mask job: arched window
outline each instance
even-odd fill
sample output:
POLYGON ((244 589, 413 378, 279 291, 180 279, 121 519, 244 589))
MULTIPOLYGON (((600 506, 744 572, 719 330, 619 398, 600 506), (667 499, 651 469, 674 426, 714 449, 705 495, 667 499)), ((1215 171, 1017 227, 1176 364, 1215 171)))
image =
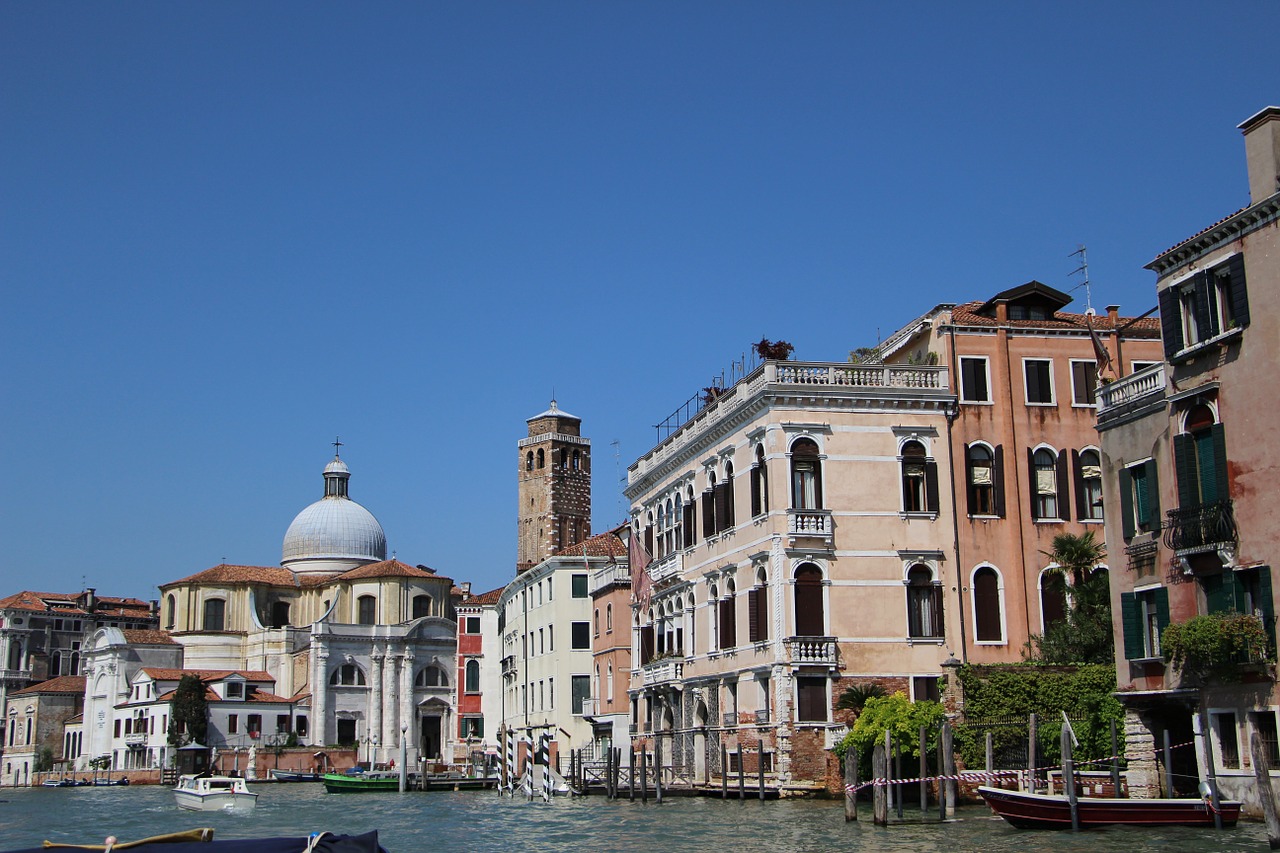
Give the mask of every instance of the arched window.
POLYGON ((719 636, 721 649, 732 649, 736 647, 736 590, 733 580, 726 581, 725 597, 719 601, 719 636))
POLYGON ((480 690, 480 665, 478 660, 471 659, 466 662, 465 671, 465 683, 464 690, 468 693, 478 693, 480 690))
POLYGON ((668 554, 673 553, 676 547, 675 538, 675 532, 676 518, 672 501, 668 499, 665 503, 665 524, 663 527, 664 553, 668 554))
POLYGON ((660 559, 666 554, 665 545, 666 541, 665 530, 667 522, 667 517, 665 505, 660 504, 657 513, 657 532, 655 553, 653 555, 655 559, 660 559))
POLYGON ((528 451, 526 454, 525 465, 525 469, 529 471, 533 470, 534 466, 534 456, 532 451, 528 451))
POLYGON ((939 496, 936 463, 928 458, 924 445, 920 441, 910 440, 901 445, 901 470, 903 505, 903 511, 908 513, 939 512, 939 496))
POLYGON ((205 599, 202 625, 204 631, 225 631, 225 600, 218 598, 205 599))
POLYGON ((376 598, 371 595, 362 595, 357 600, 357 623, 363 625, 372 625, 376 624, 376 598))
POLYGON ((412 602, 412 618, 416 619, 431 616, 432 612, 433 599, 430 595, 424 594, 414 595, 412 602))
POLYGON ((166 616, 165 625, 166 629, 174 629, 176 621, 176 600, 175 595, 171 594, 166 597, 166 616))
POLYGON ((1103 520, 1102 478, 1099 453, 1094 450, 1084 450, 1077 456, 1077 514, 1081 520, 1103 520))
POLYGON ((733 484, 734 470, 732 462, 726 461, 724 468, 725 474, 723 482, 719 483, 716 490, 716 508, 719 530, 726 530, 735 526, 736 518, 733 484))
POLYGON ((795 631, 797 636, 825 636, 825 618, 823 594, 823 579, 821 569, 811 564, 804 564, 797 569, 794 576, 795 631))
POLYGON ((612 607, 611 603, 607 603, 606 608, 606 632, 611 632, 613 627, 612 611, 612 607))
POLYGON ((914 639, 934 639, 943 637, 942 591, 940 583, 934 581, 932 572, 926 565, 916 564, 910 568, 907 575, 908 636, 914 639))
POLYGON ((682 496, 677 492, 674 499, 674 505, 672 521, 674 525, 674 545, 677 550, 686 548, 684 528, 684 510, 682 496))
POLYGON ((70 664, 69 675, 79 675, 79 663, 80 653, 77 651, 73 651, 70 656, 70 664))
POLYGON ((19 671, 24 669, 23 662, 23 646, 21 642, 17 641, 11 641, 9 656, 8 668, 11 670, 19 671))
POLYGON ((748 592, 748 612, 749 642, 760 642, 768 639, 768 592, 766 584, 766 576, 764 570, 760 570, 757 574, 756 583, 748 592))
MULTIPOLYGON (((1194 407, 1187 413, 1184 433, 1174 436, 1175 471, 1179 498, 1179 508, 1183 510, 1214 506, 1229 498, 1224 426, 1217 422, 1213 411, 1209 406, 1201 404, 1194 407)), ((1189 545, 1208 544, 1211 540, 1205 536, 1210 530, 1189 529, 1196 540, 1189 545)), ((1217 526, 1219 520, 1215 512, 1211 517, 1205 517, 1212 527, 1217 526)))
POLYGON ((366 686, 366 678, 362 669, 353 663, 344 664, 333 671, 329 681, 330 685, 337 686, 366 686))
POLYGON ((995 569, 989 566, 982 566, 974 573, 972 586, 974 602, 975 634, 976 640, 980 642, 999 642, 1003 640, 1003 623, 999 575, 995 569))
POLYGON ((580 451, 575 449, 572 455, 572 469, 576 471, 581 469, 581 455, 580 451))
POLYGON ((51 678, 63 675, 61 668, 62 660, 62 656, 60 651, 55 651, 50 655, 49 674, 51 678))
POLYGON ((766 461, 763 446, 757 446, 756 450, 755 461, 750 473, 751 499, 751 506, 752 516, 756 517, 768 513, 769 509, 768 498, 768 482, 766 461))
POLYGON ((539 469, 543 469, 545 466, 545 457, 544 450, 540 448, 537 450, 536 457, 536 467, 539 469))
POLYGON ((599 626, 600 616, 599 608, 596 608, 593 613, 593 636, 598 637, 600 632, 599 626))
POLYGON ((821 471, 818 445, 812 440, 807 438, 800 438, 791 446, 792 494, 792 507, 796 509, 818 509, 822 508, 821 471))
POLYGON ((276 628, 287 627, 290 623, 290 602, 277 600, 272 603, 271 608, 271 627, 276 628))
POLYGON ((614 698, 614 683, 613 666, 611 662, 607 665, 606 686, 605 684, 606 696, 608 702, 612 703, 614 698))
POLYGON ((1040 592, 1043 630, 1046 631, 1053 626, 1064 622, 1067 614, 1067 591, 1064 575, 1060 572, 1045 569, 1040 578, 1040 592))
POLYGON ((1057 458, 1049 449, 1041 448, 1033 453, 1032 458, 1034 491, 1033 499, 1034 519, 1059 519, 1058 469, 1057 458))
POLYGON ((994 454, 988 447, 982 444, 971 444, 967 449, 968 511, 971 516, 997 516, 994 454))
POLYGON ((418 673, 415 682, 415 687, 448 687, 448 680, 447 676, 441 668, 433 663, 422 668, 418 673))
POLYGON ((693 486, 689 485, 686 490, 686 499, 684 509, 684 524, 685 536, 684 547, 690 547, 696 543, 697 504, 693 486))

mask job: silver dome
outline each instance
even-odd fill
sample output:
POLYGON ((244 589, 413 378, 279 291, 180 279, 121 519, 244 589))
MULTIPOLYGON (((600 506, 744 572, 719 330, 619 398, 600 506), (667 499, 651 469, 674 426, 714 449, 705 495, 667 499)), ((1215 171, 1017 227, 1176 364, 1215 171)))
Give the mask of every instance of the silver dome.
POLYGON ((325 497, 307 507, 294 518, 285 535, 282 552, 282 564, 296 572, 319 572, 342 571, 362 564, 386 559, 386 539, 382 526, 369 511, 348 497, 347 490, 350 473, 346 464, 336 456, 324 469, 325 497))

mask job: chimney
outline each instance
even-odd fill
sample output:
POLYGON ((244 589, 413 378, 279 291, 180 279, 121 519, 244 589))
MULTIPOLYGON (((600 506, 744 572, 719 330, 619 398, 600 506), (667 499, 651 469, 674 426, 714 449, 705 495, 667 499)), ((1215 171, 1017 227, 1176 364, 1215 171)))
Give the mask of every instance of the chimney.
POLYGON ((463 600, 465 600, 469 598, 471 594, 471 582, 464 582, 460 584, 460 588, 462 592, 463 600))
POLYGON ((1280 191, 1280 107, 1268 106, 1238 126, 1245 138, 1246 156, 1251 202, 1255 205, 1280 191))
POLYGON ((1108 305, 1106 308, 1107 315, 1113 329, 1118 327, 1119 309, 1120 306, 1116 305, 1108 305))
POLYGON ((85 610, 90 613, 94 612, 97 605, 96 592, 95 588, 87 588, 85 595, 85 610))
POLYGON ((160 606, 159 600, 150 600, 149 605, 149 613, 152 618, 159 618, 160 606))

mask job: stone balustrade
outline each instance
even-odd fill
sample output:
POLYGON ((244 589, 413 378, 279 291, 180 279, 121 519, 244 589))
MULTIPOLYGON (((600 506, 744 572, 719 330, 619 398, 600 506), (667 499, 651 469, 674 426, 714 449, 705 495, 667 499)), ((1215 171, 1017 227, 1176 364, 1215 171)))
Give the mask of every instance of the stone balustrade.
POLYGON ((1166 377, 1163 363, 1157 363, 1114 382, 1101 385, 1097 388, 1097 396, 1099 416, 1109 411, 1137 401, 1149 395, 1164 393, 1166 386, 1166 377))
POLYGON ((684 564, 682 551, 667 555, 651 564, 648 569, 651 580, 656 584, 671 578, 680 576, 683 572, 684 564))
POLYGON ((658 685, 680 680, 683 672, 683 661, 668 659, 652 662, 643 665, 644 686, 658 685))
POLYGON ((834 666, 837 662, 836 645, 835 637, 793 637, 786 640, 785 643, 790 661, 794 664, 810 664, 834 666))

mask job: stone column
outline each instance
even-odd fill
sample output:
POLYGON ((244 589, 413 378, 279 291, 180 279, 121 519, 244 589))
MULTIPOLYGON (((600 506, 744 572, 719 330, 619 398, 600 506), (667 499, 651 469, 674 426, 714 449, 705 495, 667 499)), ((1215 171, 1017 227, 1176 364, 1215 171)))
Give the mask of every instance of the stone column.
POLYGON ((1132 709, 1126 709, 1124 723, 1125 751, 1128 764, 1128 781, 1130 798, 1155 798, 1160 796, 1160 770, 1157 750, 1156 733, 1150 730, 1139 713, 1132 709))
POLYGON ((384 750, 391 750, 398 747, 397 667, 400 661, 400 655, 389 642, 386 648, 386 660, 383 668, 382 721, 381 743, 384 750))
MULTIPOLYGON (((406 724, 410 727, 404 736, 412 744, 414 723, 413 702, 414 666, 415 656, 412 646, 406 645, 401 662, 400 707, 399 721, 401 725, 406 724)), ((398 751, 401 734, 399 724, 395 731, 395 745, 398 751)), ((409 750, 409 754, 416 760, 413 750, 409 750)))
POLYGON ((311 686, 312 710, 309 744, 323 748, 326 743, 327 697, 328 685, 327 681, 329 652, 325 646, 320 643, 319 638, 314 636, 312 644, 314 660, 312 668, 311 686))
MULTIPOLYGON (((370 738, 376 735, 380 740, 379 747, 382 747, 383 692, 384 653, 380 647, 373 645, 371 655, 370 687, 367 718, 367 729, 366 736, 370 738)), ((370 743, 370 763, 381 760, 377 749, 370 743)))

